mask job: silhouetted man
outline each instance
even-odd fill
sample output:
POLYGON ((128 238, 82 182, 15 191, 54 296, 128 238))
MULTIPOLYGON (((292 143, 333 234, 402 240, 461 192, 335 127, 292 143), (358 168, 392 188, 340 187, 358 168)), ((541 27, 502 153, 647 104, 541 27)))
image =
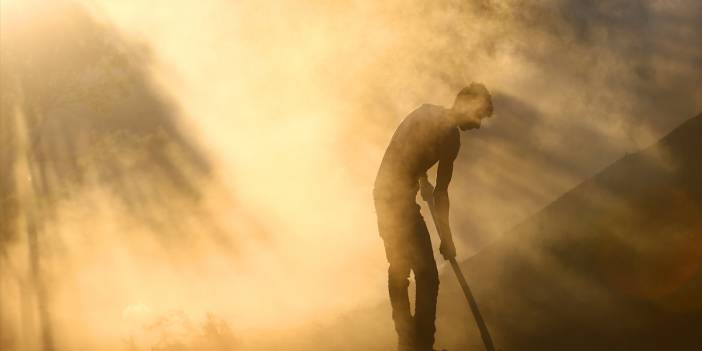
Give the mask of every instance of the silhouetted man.
POLYGON ((449 201, 447 189, 452 177, 453 164, 460 147, 459 130, 480 129, 481 120, 492 115, 491 97, 484 85, 473 83, 460 91, 450 109, 428 104, 422 105, 403 120, 393 136, 384 156, 375 182, 374 197, 380 235, 384 242, 387 259, 389 263, 388 280, 392 314, 398 336, 399 350, 424 351, 432 350, 434 341, 436 306, 439 280, 428 230, 415 200, 420 181, 429 186, 425 172, 438 162, 436 185, 433 192, 434 205, 438 231, 441 239, 440 252, 445 259, 455 258, 455 249, 449 224, 449 201), (411 315, 408 294, 409 277, 410 271, 414 271, 416 286, 415 315, 411 315))

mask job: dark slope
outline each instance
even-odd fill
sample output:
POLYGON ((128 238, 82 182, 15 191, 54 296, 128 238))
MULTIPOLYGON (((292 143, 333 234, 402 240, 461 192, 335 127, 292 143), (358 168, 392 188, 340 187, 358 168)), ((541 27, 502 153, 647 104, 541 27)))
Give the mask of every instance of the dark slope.
MULTIPOLYGON (((702 114, 689 120, 650 148, 636 154, 628 155, 564 195, 509 232, 494 244, 461 264, 499 350, 702 350, 702 205, 702 165, 699 154, 702 149, 702 114)), ((274 339, 264 340, 257 344, 264 349, 309 350, 320 349, 339 351, 365 350, 369 351, 392 350, 396 339, 390 315, 390 304, 386 301, 379 305, 360 309, 323 324, 305 327, 274 339)), ((437 325, 437 347, 458 351, 484 350, 476 325, 452 272, 444 268, 441 278, 437 325)))
MULTIPOLYGON (((509 232, 499 241, 462 265, 499 349, 508 350, 702 350, 702 156, 702 114, 687 121, 656 144, 641 152, 624 157, 566 194, 509 232)), ((442 277, 438 329, 442 346, 452 349, 481 349, 480 338, 454 278, 447 270, 442 277)))

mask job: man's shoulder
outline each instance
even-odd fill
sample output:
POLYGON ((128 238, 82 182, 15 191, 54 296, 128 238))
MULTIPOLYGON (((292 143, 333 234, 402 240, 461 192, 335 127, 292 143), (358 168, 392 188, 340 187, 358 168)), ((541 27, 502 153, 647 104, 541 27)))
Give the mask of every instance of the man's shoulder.
POLYGON ((434 125, 435 124, 440 124, 443 118, 444 114, 446 110, 440 106, 428 104, 423 104, 414 110, 404 118, 403 122, 407 125, 420 125, 425 126, 428 124, 434 125))
POLYGON ((410 115, 416 115, 414 114, 423 115, 441 115, 444 113, 445 109, 441 106, 430 104, 422 104, 413 111, 410 115))

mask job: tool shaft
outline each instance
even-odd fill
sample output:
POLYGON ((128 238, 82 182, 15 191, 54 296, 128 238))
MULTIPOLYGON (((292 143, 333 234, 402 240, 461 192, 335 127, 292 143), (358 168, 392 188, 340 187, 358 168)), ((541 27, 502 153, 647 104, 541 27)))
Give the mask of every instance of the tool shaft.
POLYGON ((457 278, 467 300, 480 332, 486 350, 491 351, 495 350, 490 334, 480 312, 476 301, 455 258, 451 258, 449 261, 457 278))
MULTIPOLYGON (((479 329, 484 345, 487 351, 495 351, 492 339, 480 312, 476 301, 455 258, 456 257, 448 259, 463 291, 479 329)), ((428 205, 432 219, 438 232, 440 229, 438 225, 432 196, 433 189, 431 186, 427 187, 428 181, 425 175, 422 181, 422 196, 428 205)))

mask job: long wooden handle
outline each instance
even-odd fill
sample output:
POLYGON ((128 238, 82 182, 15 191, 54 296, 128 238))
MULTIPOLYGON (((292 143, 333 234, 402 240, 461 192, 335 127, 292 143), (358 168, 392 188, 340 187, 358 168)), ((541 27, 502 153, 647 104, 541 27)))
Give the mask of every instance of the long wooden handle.
POLYGON ((486 325, 479 310, 477 303, 469 287, 455 258, 451 258, 449 261, 457 278, 467 300, 480 332, 486 350, 490 351, 494 351, 494 345, 486 325))
MULTIPOLYGON (((495 351, 492 339, 480 312, 476 301, 455 258, 451 258, 449 261, 462 289, 467 300, 481 335, 485 347, 487 351, 495 351)), ((436 218, 431 193, 433 189, 428 188, 428 180, 425 174, 422 180, 427 183, 421 184, 421 193, 422 197, 426 202, 429 208, 432 218, 438 232, 439 229, 436 220, 436 218)))

